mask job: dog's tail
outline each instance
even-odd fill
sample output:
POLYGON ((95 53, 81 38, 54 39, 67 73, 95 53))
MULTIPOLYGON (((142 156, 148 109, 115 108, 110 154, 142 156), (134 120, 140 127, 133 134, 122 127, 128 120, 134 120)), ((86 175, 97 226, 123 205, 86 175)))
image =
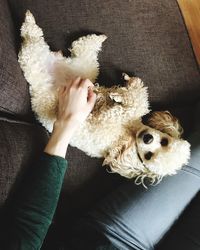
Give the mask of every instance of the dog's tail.
POLYGON ((43 32, 41 28, 36 24, 35 19, 31 12, 28 10, 26 11, 25 20, 21 28, 21 37, 26 41, 31 39, 32 41, 34 40, 38 40, 39 37, 40 41, 43 36, 43 32))

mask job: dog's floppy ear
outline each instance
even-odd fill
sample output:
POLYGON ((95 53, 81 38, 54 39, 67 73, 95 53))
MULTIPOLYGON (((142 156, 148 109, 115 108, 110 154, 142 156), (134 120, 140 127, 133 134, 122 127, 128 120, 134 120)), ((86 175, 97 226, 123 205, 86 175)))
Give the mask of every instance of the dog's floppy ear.
POLYGON ((169 135, 175 138, 180 138, 183 132, 183 129, 180 124, 178 119, 172 115, 169 111, 156 111, 158 112, 153 112, 150 116, 147 121, 147 125, 169 135))
POLYGON ((119 141, 111 147, 105 156, 104 162, 103 162, 102 166, 107 165, 110 167, 110 171, 108 172, 117 173, 127 178, 131 178, 136 175, 138 170, 134 168, 132 161, 130 161, 130 157, 129 154, 132 154, 131 145, 133 141, 134 140, 130 137, 126 137, 128 138, 123 138, 119 139, 119 141))

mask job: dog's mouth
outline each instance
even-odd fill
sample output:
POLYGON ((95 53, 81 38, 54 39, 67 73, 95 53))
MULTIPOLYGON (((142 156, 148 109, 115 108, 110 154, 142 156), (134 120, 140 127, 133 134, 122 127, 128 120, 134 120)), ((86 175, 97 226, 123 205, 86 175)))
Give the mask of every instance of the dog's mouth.
POLYGON ((144 165, 142 158, 140 156, 139 152, 137 150, 137 154, 138 158, 143 165, 144 165))
POLYGON ((144 167, 146 167, 140 155, 137 144, 136 142, 136 150, 139 161, 141 162, 144 167))

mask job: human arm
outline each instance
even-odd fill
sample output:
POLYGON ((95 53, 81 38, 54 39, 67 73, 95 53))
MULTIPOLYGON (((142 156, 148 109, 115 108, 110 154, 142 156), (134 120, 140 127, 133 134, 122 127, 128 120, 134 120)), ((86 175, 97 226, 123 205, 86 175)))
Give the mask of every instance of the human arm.
POLYGON ((6 220, 8 220, 9 230, 4 233, 4 249, 8 250, 13 249, 29 250, 30 249, 40 249, 49 227, 51 223, 56 208, 66 169, 67 169, 67 161, 64 159, 68 144, 79 123, 84 120, 92 109, 95 101, 95 96, 87 86, 92 84, 87 81, 82 84, 81 91, 78 84, 82 82, 80 78, 71 82, 70 88, 62 87, 59 92, 59 100, 58 115, 52 134, 46 147, 45 148, 43 153, 29 171, 22 181, 19 187, 8 204, 6 216, 6 220), (80 100, 75 102, 74 103, 73 98, 77 98, 80 100))
POLYGON ((96 99, 96 94, 92 90, 93 84, 88 80, 83 80, 79 77, 74 80, 68 81, 68 83, 60 88, 59 93, 58 113, 56 122, 54 123, 53 132, 49 141, 44 151, 49 154, 53 155, 57 155, 65 158, 66 151, 71 137, 77 128, 87 117, 92 110, 94 106, 96 99))

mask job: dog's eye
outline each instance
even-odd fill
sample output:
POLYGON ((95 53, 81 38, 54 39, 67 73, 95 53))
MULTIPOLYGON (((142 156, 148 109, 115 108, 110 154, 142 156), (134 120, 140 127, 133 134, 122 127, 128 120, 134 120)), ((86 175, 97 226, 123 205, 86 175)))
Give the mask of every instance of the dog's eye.
POLYGON ((145 144, 150 144, 153 140, 153 136, 150 134, 146 134, 143 136, 143 140, 145 144))
POLYGON ((161 141, 161 145, 165 147, 166 146, 168 145, 168 139, 167 138, 163 138, 161 141))
POLYGON ((153 153, 151 152, 149 152, 145 154, 145 158, 146 160, 150 160, 153 155, 153 153))

